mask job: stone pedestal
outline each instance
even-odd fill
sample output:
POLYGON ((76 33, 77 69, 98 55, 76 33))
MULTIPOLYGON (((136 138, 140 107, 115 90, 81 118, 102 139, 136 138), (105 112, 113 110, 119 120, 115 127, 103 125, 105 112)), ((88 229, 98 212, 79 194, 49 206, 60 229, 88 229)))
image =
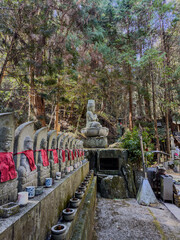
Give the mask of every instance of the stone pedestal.
POLYGON ((2 205, 9 202, 15 202, 17 199, 17 193, 18 191, 17 186, 18 188, 18 183, 17 179, 15 179, 2 183, 0 183, 0 205, 2 205))
POLYGON ((108 146, 108 144, 107 137, 89 137, 83 140, 83 144, 85 148, 107 148, 108 146))

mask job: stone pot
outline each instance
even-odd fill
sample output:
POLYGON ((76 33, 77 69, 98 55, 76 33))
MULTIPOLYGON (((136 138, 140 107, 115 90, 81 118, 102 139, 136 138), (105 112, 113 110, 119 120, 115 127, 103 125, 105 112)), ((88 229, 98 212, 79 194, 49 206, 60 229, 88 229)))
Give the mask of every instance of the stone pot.
POLYGON ((75 192, 75 197, 79 198, 77 199, 82 199, 84 194, 84 192, 80 190, 79 190, 75 192))
POLYGON ((91 179, 91 175, 88 174, 85 178, 86 180, 90 180, 91 179))
POLYGON ((74 209, 68 208, 67 208, 63 210, 63 217, 65 221, 72 221, 74 219, 75 213, 74 209))
POLYGON ((86 190, 86 186, 85 186, 81 184, 78 189, 79 190, 83 191, 84 193, 86 190))
POLYGON ((67 227, 63 224, 56 224, 58 225, 54 225, 51 229, 51 231, 52 239, 55 240, 64 240, 66 236, 66 231, 67 227))
POLYGON ((81 201, 77 198, 73 198, 71 199, 70 200, 70 206, 73 208, 77 208, 79 206, 80 202, 81 201))
POLYGON ((86 187, 89 183, 89 180, 85 179, 84 178, 83 184, 84 183, 86 187))

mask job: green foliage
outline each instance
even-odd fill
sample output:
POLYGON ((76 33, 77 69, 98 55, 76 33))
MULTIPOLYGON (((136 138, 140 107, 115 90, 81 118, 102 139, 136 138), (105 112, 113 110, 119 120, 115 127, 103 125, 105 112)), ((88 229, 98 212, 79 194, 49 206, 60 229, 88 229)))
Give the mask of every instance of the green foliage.
MULTIPOLYGON (((132 132, 128 130, 125 133, 121 139, 121 147, 127 149, 129 153, 129 158, 131 162, 138 165, 139 167, 142 163, 142 155, 141 151, 139 135, 139 131, 137 127, 135 127, 132 132)), ((153 153, 149 152, 155 148, 151 142, 151 137, 149 133, 149 129, 148 128, 144 128, 142 134, 144 149, 144 154, 146 159, 147 157, 147 161, 152 161, 153 157, 153 153)))

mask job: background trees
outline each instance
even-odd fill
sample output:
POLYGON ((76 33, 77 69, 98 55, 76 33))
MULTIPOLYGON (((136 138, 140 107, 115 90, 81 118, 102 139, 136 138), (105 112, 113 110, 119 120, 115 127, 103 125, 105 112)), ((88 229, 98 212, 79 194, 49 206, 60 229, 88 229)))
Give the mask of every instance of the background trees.
POLYGON ((110 119, 109 124, 114 125, 118 118, 123 118, 125 125, 132 129, 138 122, 152 128, 156 141, 156 149, 159 149, 159 134, 157 126, 157 119, 165 119, 167 147, 169 152, 169 134, 173 119, 179 119, 179 81, 180 75, 179 58, 180 54, 179 35, 180 31, 179 16, 179 4, 175 1, 153 0, 118 0, 114 1, 106 0, 73 0, 50 0, 46 1, 40 0, 23 0, 15 1, 3 0, 0 4, 0 93, 1 99, 0 108, 1 112, 14 110, 16 118, 18 123, 28 120, 35 120, 37 127, 47 125, 55 127, 57 130, 69 128, 77 131, 86 123, 82 121, 85 117, 86 105, 88 98, 95 98, 101 119, 110 119))

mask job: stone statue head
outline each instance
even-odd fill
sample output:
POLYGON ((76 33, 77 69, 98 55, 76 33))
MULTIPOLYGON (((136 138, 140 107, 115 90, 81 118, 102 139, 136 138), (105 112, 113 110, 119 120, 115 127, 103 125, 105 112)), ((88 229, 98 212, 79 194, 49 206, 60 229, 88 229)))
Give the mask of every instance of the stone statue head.
POLYGON ((88 100, 87 109, 89 111, 95 112, 95 101, 93 100, 88 100))
POLYGON ((2 127, 1 129, 0 127, 0 151, 4 152, 8 152, 10 150, 12 142, 12 136, 11 129, 6 127, 2 127))
POLYGON ((45 138, 42 138, 40 145, 41 150, 42 149, 46 149, 47 147, 47 142, 45 138))
POLYGON ((24 150, 32 150, 33 148, 33 141, 30 136, 27 136, 24 141, 24 150))
POLYGON ((53 138, 52 143, 51 145, 52 149, 56 149, 56 140, 57 139, 53 138))

